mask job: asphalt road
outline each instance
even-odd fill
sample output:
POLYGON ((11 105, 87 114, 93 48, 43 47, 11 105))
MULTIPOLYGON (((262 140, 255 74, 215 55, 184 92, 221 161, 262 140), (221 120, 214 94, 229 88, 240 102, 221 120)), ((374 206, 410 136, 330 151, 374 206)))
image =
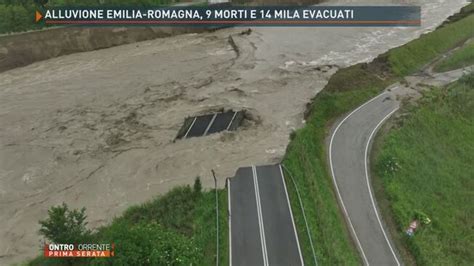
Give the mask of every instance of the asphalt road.
POLYGON ((388 233, 384 228, 379 213, 377 209, 370 182, 368 162, 368 155, 371 141, 380 125, 398 109, 399 103, 390 92, 385 92, 355 110, 338 123, 332 132, 329 151, 330 163, 331 170, 337 193, 353 236, 366 265, 400 265, 394 246, 390 242, 388 233))
POLYGON ((280 165, 270 165, 266 166, 248 167, 238 169, 236 175, 229 182, 229 190, 230 261, 231 265, 303 265, 302 257, 285 185, 280 165))

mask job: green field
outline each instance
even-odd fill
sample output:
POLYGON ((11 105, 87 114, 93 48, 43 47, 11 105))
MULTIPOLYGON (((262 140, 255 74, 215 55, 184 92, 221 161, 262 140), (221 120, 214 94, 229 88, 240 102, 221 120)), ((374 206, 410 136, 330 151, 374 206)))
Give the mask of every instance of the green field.
MULTIPOLYGON (((215 190, 196 193, 189 185, 175 188, 166 194, 146 203, 129 208, 122 216, 115 218, 110 225, 100 228, 91 235, 89 242, 96 243, 115 243, 115 257, 106 259, 85 260, 77 259, 72 260, 48 259, 39 256, 28 265, 63 265, 67 263, 71 265, 195 265, 214 265, 216 261, 216 231, 215 190)), ((228 255, 227 190, 218 190, 219 206, 219 265, 228 265, 229 259, 228 255)))
POLYGON ((431 33, 423 35, 418 39, 391 51, 388 58, 392 71, 399 76, 404 76, 420 69, 436 57, 447 52, 455 47, 460 45, 470 38, 474 36, 474 15, 471 15, 458 21, 446 25, 431 33))
MULTIPOLYGON (((318 265, 355 265, 361 263, 360 259, 347 229, 335 195, 331 176, 328 169, 326 143, 331 126, 336 119, 376 95, 389 85, 399 81, 402 76, 414 73, 447 51, 453 49, 467 40, 474 36, 473 22, 474 16, 462 13, 455 16, 451 23, 445 23, 441 28, 403 46, 391 50, 387 53, 380 56, 369 64, 360 64, 340 70, 332 76, 327 85, 313 100, 307 114, 305 127, 292 134, 285 158, 283 162, 292 174, 300 192, 314 246, 318 265)), ((314 265, 311 246, 303 216, 294 185, 287 175, 286 180, 297 229, 303 252, 304 259, 307 265, 314 265)), ((470 4, 463 12, 471 12, 474 4, 470 4)), ((411 257, 402 250, 402 256, 411 257)))
POLYGON ((465 45, 466 46, 461 47, 453 52, 453 53, 436 64, 433 71, 439 72, 443 72, 461 68, 469 66, 474 65, 474 42, 469 43, 465 45))
POLYGON ((474 73, 446 88, 435 88, 425 94, 418 107, 408 106, 403 110, 409 114, 396 123, 401 126, 393 129, 384 137, 375 161, 375 174, 380 178, 396 224, 398 236, 411 252, 419 265, 471 265, 474 260, 474 246, 472 230, 474 226, 474 162, 474 73), (418 213, 423 213, 433 220, 431 224, 424 226, 411 238, 405 236, 404 231, 418 213))

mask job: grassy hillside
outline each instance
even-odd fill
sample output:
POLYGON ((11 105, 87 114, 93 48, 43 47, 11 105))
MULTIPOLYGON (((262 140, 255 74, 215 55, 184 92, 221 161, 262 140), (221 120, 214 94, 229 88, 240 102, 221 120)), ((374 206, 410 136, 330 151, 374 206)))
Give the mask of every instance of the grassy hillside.
MULTIPOLYGON (((314 101, 315 111, 309 118, 305 127, 297 131, 288 148, 284 163, 294 178, 301 195, 316 253, 318 265, 357 265, 361 263, 356 251, 352 245, 350 237, 344 223, 344 219, 339 210, 335 194, 334 195, 332 180, 328 172, 326 156, 325 139, 328 132, 327 127, 333 118, 355 107, 377 93, 378 88, 369 88, 355 92, 333 93, 321 93, 314 101)), ((294 185, 287 175, 286 181, 289 192, 293 212, 306 265, 315 265, 306 228, 294 185)))
POLYGON ((411 251, 419 265, 471 265, 474 260, 474 244, 472 237, 474 210, 474 174, 474 73, 445 89, 436 88, 426 94, 418 107, 406 107, 409 115, 398 121, 402 126, 391 131, 384 138, 375 162, 375 173, 381 180, 387 197, 391 204, 391 208, 397 227, 399 236, 411 251), (432 221, 431 225, 423 226, 412 239, 405 236, 404 230, 417 213, 425 213, 432 221))
MULTIPOLYGON (((333 122, 339 117, 376 95, 389 85, 400 80, 401 76, 413 73, 445 52, 452 49, 474 35, 473 23, 474 15, 458 14, 453 20, 434 31, 399 48, 395 48, 368 64, 360 64, 339 70, 329 81, 328 85, 314 98, 308 109, 305 127, 296 131, 293 135, 283 162, 292 174, 300 192, 314 245, 317 259, 319 265, 355 265, 361 263, 346 226, 333 189, 332 179, 328 169, 326 144, 326 140, 333 122)), ((310 242, 294 185, 287 175, 287 185, 300 241, 302 246, 304 259, 307 265, 314 265, 310 242)), ((470 12, 474 4, 470 4, 463 12, 470 12)))
POLYGON ((393 72, 399 76, 407 75, 421 68, 435 57, 448 51, 454 47, 461 44, 474 35, 474 15, 470 15, 470 16, 442 27, 431 33, 422 36, 418 39, 405 45, 391 51, 388 57, 389 62, 393 72))
MULTIPOLYGON (((177 187, 166 194, 146 203, 129 208, 122 216, 115 218, 111 224, 98 229, 90 238, 90 243, 115 243, 115 257, 104 259, 72 259, 68 260, 56 259, 47 259, 39 256, 28 265, 86 265, 166 265, 172 261, 172 265, 214 265, 216 261, 216 234, 215 191, 197 192, 189 186, 177 187)), ((228 265, 228 235, 227 212, 227 190, 219 190, 219 256, 220 265, 228 265)))
POLYGON ((434 67, 434 71, 439 72, 443 72, 460 68, 466 67, 474 64, 474 42, 470 42, 464 46, 457 50, 456 50, 450 55, 442 60, 434 67))

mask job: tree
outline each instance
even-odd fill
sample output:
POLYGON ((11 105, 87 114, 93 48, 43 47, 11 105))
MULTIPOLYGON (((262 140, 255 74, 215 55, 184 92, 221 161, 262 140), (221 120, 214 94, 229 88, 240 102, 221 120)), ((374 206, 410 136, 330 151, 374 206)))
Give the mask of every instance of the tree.
POLYGON ((48 2, 48 0, 34 0, 34 2, 38 5, 43 6, 47 4, 48 2))
POLYGON ((53 206, 48 212, 48 218, 44 220, 40 220, 39 223, 41 227, 39 233, 53 243, 81 243, 90 237, 91 231, 86 228, 87 222, 85 221, 87 217, 85 213, 85 208, 78 210, 74 209, 70 211, 67 205, 64 203, 59 206, 53 206))
POLYGON ((13 26, 12 28, 12 32, 20 32, 25 31, 32 28, 33 24, 33 18, 31 14, 26 10, 24 6, 20 5, 12 5, 14 6, 10 6, 10 11, 12 15, 12 22, 11 22, 13 26))
POLYGON ((199 177, 196 177, 193 188, 194 192, 196 195, 200 195, 202 191, 202 184, 199 177))

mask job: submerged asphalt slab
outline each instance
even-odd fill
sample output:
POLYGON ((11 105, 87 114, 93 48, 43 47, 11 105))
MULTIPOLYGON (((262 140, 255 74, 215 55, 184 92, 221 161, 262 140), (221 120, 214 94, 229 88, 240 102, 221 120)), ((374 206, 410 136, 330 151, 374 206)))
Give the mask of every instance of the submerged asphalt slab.
POLYGON ((194 123, 190 129, 187 135, 187 137, 195 137, 202 136, 205 132, 209 124, 212 120, 214 116, 214 114, 210 114, 212 115, 208 115, 196 117, 196 119, 194 123))
POLYGON ((368 163, 368 154, 370 143, 380 125, 397 109, 399 104, 391 93, 385 92, 354 111, 337 124, 331 135, 330 152, 330 164, 337 191, 348 219, 349 226, 360 250, 365 264, 376 265, 396 265, 400 264, 393 246, 389 241, 389 235, 384 229, 378 213, 370 182, 368 163))
POLYGON ((187 118, 182 128, 178 134, 177 138, 183 138, 198 137, 207 135, 227 130, 231 131, 236 129, 240 124, 243 118, 243 114, 242 111, 228 111, 226 112, 216 113, 187 118), (187 121, 192 121, 188 124, 187 121))
POLYGON ((215 121, 213 123, 210 127, 207 133, 210 134, 226 130, 229 127, 232 120, 235 116, 236 112, 229 111, 224 113, 219 113, 216 117, 215 121))
POLYGON ((264 166, 240 168, 235 177, 230 180, 230 192, 231 246, 231 261, 232 265, 303 265, 298 241, 281 169, 279 165, 264 166))

